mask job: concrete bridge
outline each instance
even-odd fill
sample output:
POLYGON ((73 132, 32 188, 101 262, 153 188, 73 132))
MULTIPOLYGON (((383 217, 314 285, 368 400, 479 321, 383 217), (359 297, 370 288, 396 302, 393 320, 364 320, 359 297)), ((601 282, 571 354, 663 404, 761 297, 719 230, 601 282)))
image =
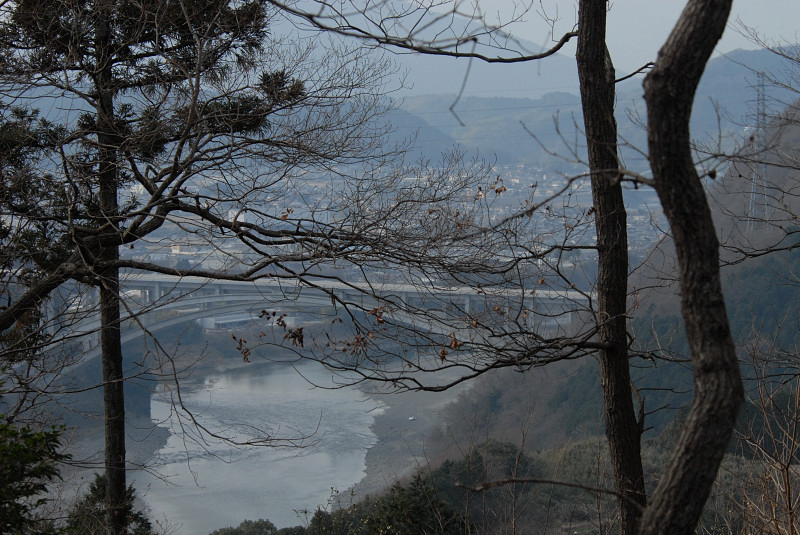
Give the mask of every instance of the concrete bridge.
MULTIPOLYGON (((551 290, 511 288, 437 287, 400 283, 375 285, 320 279, 314 280, 313 286, 301 284, 294 280, 261 279, 255 282, 229 281, 196 277, 179 277, 149 273, 127 272, 121 276, 122 316, 129 321, 123 332, 123 343, 142 335, 135 322, 153 332, 189 321, 235 313, 258 315, 260 311, 298 312, 327 309, 329 314, 343 303, 367 311, 380 309, 385 319, 435 333, 447 334, 453 331, 452 319, 480 314, 489 310, 512 314, 526 310, 536 315, 537 321, 548 322, 553 326, 566 326, 572 322, 578 310, 585 310, 590 296, 575 290, 555 291, 551 290)), ((70 328, 72 335, 85 336, 87 352, 96 351, 99 317, 94 311, 97 300, 96 289, 91 289, 70 307, 64 319, 75 322, 70 328)))

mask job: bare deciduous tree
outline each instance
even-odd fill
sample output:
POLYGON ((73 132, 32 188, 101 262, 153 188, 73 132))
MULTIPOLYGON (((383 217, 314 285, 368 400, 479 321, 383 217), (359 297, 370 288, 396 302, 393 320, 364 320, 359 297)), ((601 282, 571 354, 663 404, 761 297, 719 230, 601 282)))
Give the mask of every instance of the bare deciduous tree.
POLYGON ((696 395, 668 466, 641 521, 640 533, 693 533, 712 486, 725 449, 729 443, 743 397, 743 389, 720 282, 718 242, 706 196, 692 159, 688 125, 695 91, 707 61, 725 27, 730 9, 730 1, 689 1, 644 83, 648 114, 648 144, 655 185, 670 225, 680 266, 680 280, 683 317, 692 356, 696 395))

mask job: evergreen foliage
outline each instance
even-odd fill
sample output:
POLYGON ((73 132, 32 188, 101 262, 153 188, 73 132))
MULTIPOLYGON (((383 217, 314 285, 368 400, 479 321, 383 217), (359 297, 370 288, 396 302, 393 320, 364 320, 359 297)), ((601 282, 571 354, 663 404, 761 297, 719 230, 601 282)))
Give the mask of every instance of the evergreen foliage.
POLYGON ((408 485, 394 484, 387 494, 374 502, 371 513, 366 520, 366 532, 378 535, 390 534, 421 535, 436 533, 443 535, 456 535, 463 532, 463 523, 443 499, 439 497, 430 481, 418 473, 408 485))
POLYGON ((219 529, 212 532, 208 535, 278 535, 279 532, 282 535, 286 533, 284 530, 278 531, 274 524, 268 520, 260 519, 256 521, 245 520, 236 527, 228 527, 219 529))
MULTIPOLYGON (((84 535, 103 535, 107 534, 105 498, 106 494, 106 479, 104 475, 96 474, 94 480, 90 483, 88 491, 69 511, 66 527, 68 532, 84 535)), ((126 489, 125 502, 121 510, 127 519, 127 528, 126 535, 152 535, 152 524, 143 512, 135 509, 134 502, 136 498, 134 486, 130 485, 126 489)))
POLYGON ((55 429, 39 431, 27 426, 17 426, 7 420, 6 415, 0 415, 0 534, 17 534, 21 533, 41 535, 55 533, 54 530, 41 526, 36 516, 36 508, 48 500, 42 495, 47 492, 49 483, 60 478, 58 463, 70 457, 61 452, 61 430, 55 429))
POLYGON ((245 521, 238 526, 219 529, 208 535, 415 535, 456 535, 467 532, 468 521, 441 498, 433 483, 433 479, 418 473, 407 483, 396 482, 385 494, 373 499, 368 497, 359 502, 329 511, 321 508, 315 511, 306 527, 299 526, 277 529, 269 520, 245 521))

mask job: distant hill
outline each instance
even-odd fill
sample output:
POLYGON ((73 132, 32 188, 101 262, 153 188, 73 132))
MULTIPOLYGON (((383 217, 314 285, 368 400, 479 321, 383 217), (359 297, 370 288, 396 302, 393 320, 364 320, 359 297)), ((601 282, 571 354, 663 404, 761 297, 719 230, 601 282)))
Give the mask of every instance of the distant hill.
POLYGON ((416 115, 404 109, 393 109, 383 120, 388 121, 392 132, 387 142, 402 145, 413 142, 415 148, 406 154, 406 159, 413 162, 423 157, 431 158, 435 161, 442 154, 450 151, 459 143, 434 124, 430 124, 422 115, 416 115))
MULTIPOLYGON (((457 60, 437 57, 414 57, 408 80, 415 80, 417 91, 400 99, 402 109, 419 117, 421 122, 435 130, 420 129, 420 151, 428 153, 428 140, 433 151, 438 151, 446 136, 471 151, 477 151, 489 159, 496 157, 500 164, 531 164, 550 170, 571 171, 566 161, 572 148, 577 147, 579 156, 583 156, 582 119, 573 57, 558 56, 536 63, 505 65, 490 65, 473 60, 464 94, 457 98, 466 67, 457 60)), ((738 50, 710 60, 697 93, 692 122, 693 134, 700 143, 715 145, 721 140, 728 149, 745 135, 745 127, 754 122, 757 71, 782 73, 786 66, 778 56, 766 50, 738 50)), ((644 158, 639 151, 646 149, 646 136, 642 124, 645 118, 641 75, 618 84, 617 115, 621 138, 634 149, 623 149, 626 166, 635 169, 644 169, 644 158)), ((768 100, 775 107, 791 99, 791 91, 772 86, 768 88, 768 100)))
MULTIPOLYGON (((525 129, 532 131, 549 147, 557 148, 560 144, 554 126, 554 116, 559 114, 571 141, 575 136, 575 114, 580 112, 578 97, 569 93, 549 93, 537 99, 466 97, 459 100, 450 111, 456 97, 449 95, 433 95, 406 99, 403 105, 404 109, 426 120, 470 151, 479 153, 488 159, 496 158, 500 164, 524 163, 544 167, 563 167, 564 159, 557 156, 549 155, 525 129)), ((424 130, 420 135, 421 140, 432 138, 424 130)))
MULTIPOLYGON (((551 56, 544 61, 532 63, 492 64, 477 60, 415 54, 397 54, 396 60, 405 76, 405 89, 398 94, 405 96, 439 95, 443 94, 454 95, 461 93, 463 88, 463 96, 481 97, 530 98, 535 99, 552 92, 571 92, 578 95, 578 81, 577 68, 573 57, 558 54, 551 56)), ((528 47, 539 48, 528 42, 528 47)))

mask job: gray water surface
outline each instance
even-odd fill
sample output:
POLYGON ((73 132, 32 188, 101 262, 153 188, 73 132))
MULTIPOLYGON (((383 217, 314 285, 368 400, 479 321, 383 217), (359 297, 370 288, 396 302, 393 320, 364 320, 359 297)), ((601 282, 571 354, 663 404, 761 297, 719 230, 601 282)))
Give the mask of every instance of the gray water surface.
POLYGON ((310 445, 303 448, 238 447, 211 439, 203 440, 189 423, 178 419, 164 391, 152 399, 152 417, 173 432, 167 444, 159 453, 155 474, 139 473, 135 477, 137 492, 148 506, 151 519, 177 527, 176 535, 205 535, 220 527, 235 526, 245 519, 269 519, 278 527, 304 524, 307 519, 299 510, 313 511, 328 502, 332 488, 344 490, 363 478, 365 453, 376 440, 369 427, 380 410, 378 403, 353 388, 330 390, 313 388, 303 376, 316 384, 332 384, 329 372, 312 363, 301 364, 295 369, 290 364, 273 363, 262 365, 251 365, 206 377, 203 383, 181 391, 183 401, 206 427, 241 440, 256 439, 269 435, 277 438, 311 436, 310 445))

